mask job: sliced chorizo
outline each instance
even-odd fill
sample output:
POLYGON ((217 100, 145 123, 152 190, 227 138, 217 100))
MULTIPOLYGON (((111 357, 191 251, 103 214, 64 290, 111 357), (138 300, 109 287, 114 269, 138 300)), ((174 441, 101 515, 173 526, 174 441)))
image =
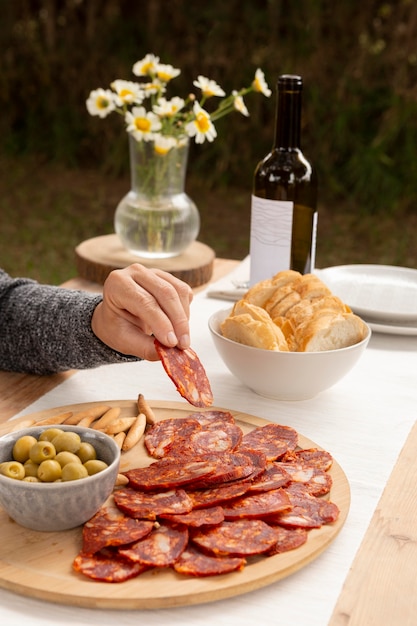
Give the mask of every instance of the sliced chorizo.
POLYGON ((139 468, 128 470, 125 474, 129 480, 129 486, 135 489, 149 491, 168 489, 179 487, 199 481, 204 477, 215 473, 218 469, 219 462, 218 459, 209 460, 188 458, 184 460, 168 459, 157 462, 145 468, 139 468))
POLYGON ((88 521, 84 524, 82 534, 82 552, 85 554, 93 554, 108 546, 116 546, 130 543, 142 538, 151 532, 153 525, 152 521, 138 520, 126 515, 111 501, 105 505, 88 521))
MULTIPOLYGON (((233 451, 240 441, 242 434, 240 430, 240 439, 234 436, 227 427, 222 427, 217 430, 206 429, 204 428, 191 434, 189 441, 189 446, 195 453, 200 455, 205 453, 233 451)), ((236 426, 231 426, 231 428, 241 430, 236 426)))
POLYGON ((184 526, 177 526, 160 523, 146 538, 135 543, 127 548, 120 548, 119 553, 122 557, 149 567, 167 567, 171 565, 175 562, 186 547, 188 542, 188 529, 184 526))
POLYGON ((263 472, 251 482, 248 490, 250 493, 267 491, 285 486, 291 481, 291 477, 279 463, 269 462, 263 472))
POLYGON ((209 407, 213 402, 213 396, 210 384, 205 370, 200 360, 197 355, 191 348, 183 349, 176 347, 169 347, 165 346, 156 339, 154 341, 155 347, 164 368, 169 377, 175 385, 179 394, 183 397, 191 404, 197 407, 209 407))
POLYGON ((249 454, 236 451, 237 452, 213 453, 209 453, 204 456, 207 460, 208 465, 213 463, 217 466, 214 471, 204 476, 197 480, 192 482, 192 487, 195 489, 210 487, 232 481, 240 480, 249 476, 254 472, 256 468, 249 454))
POLYGON ((315 467, 323 471, 327 471, 331 468, 333 461, 332 455, 327 451, 316 448, 310 448, 308 449, 301 449, 290 452, 285 455, 280 460, 284 462, 302 462, 315 467))
POLYGON ((204 577, 224 574, 243 569, 246 563, 246 559, 242 557, 217 557, 207 555, 199 551, 193 546, 189 544, 174 564, 173 568, 177 573, 189 576, 200 577, 204 577))
POLYGON ((276 526, 274 528, 277 534, 277 542, 265 553, 267 556, 271 556, 296 549, 305 543, 308 538, 308 530, 304 528, 287 528, 276 526))
POLYGON ((275 544, 277 536, 273 528, 261 520, 240 519, 235 521, 225 521, 219 525, 203 529, 193 530, 191 534, 192 541, 205 552, 219 556, 227 555, 244 557, 257 554, 261 554, 265 552, 275 544))
POLYGON ((113 583, 119 583, 136 577, 148 569, 148 568, 140 563, 129 561, 120 556, 114 551, 107 548, 93 555, 87 555, 83 553, 79 553, 75 558, 73 562, 73 569, 87 577, 97 581, 113 583))
POLYGON ((168 455, 173 448, 177 448, 177 454, 183 448, 182 453, 186 452, 186 446, 192 433, 197 430, 201 430, 202 427, 199 421, 190 417, 183 418, 169 418, 155 423, 146 433, 144 439, 145 446, 149 454, 155 458, 162 458, 168 455))
POLYGON ((272 514, 276 514, 288 511, 291 507, 289 496, 283 489, 274 489, 266 492, 248 495, 244 495, 228 503, 223 505, 223 512, 226 520, 234 520, 242 518, 249 519, 261 518, 272 514))
POLYGON ((116 490, 114 494, 114 499, 118 508, 130 517, 150 520, 154 520, 163 513, 172 514, 180 514, 187 513, 192 510, 192 502, 184 490, 179 489, 160 492, 142 492, 127 487, 116 490))
POLYGON ((198 527, 206 525, 215 525, 221 523, 224 519, 224 513, 222 507, 217 506, 200 509, 196 509, 184 514, 160 514, 160 518, 165 519, 173 523, 179 523, 191 527, 198 527))
POLYGON ((320 528, 322 525, 335 522, 338 518, 340 513, 339 509, 335 503, 319 498, 310 494, 305 486, 300 483, 291 483, 285 490, 289 497, 292 508, 289 512, 280 514, 274 516, 273 521, 285 527, 320 528))
POLYGON ((288 451, 296 450, 298 440, 298 435, 296 430, 290 427, 273 423, 255 428, 251 431, 243 436, 241 444, 241 448, 251 448, 263 452, 269 461, 276 460, 288 451))
POLYGON ((292 482, 304 484, 307 488, 310 494, 318 496, 326 494, 330 492, 333 481, 331 475, 321 469, 307 464, 303 462, 285 463, 278 462, 278 464, 290 477, 292 482))
POLYGON ((216 506, 242 495, 248 491, 250 487, 250 482, 238 481, 237 482, 210 488, 192 491, 186 490, 193 504, 193 509, 216 506))
POLYGON ((205 431, 213 431, 221 434, 224 439, 226 434, 229 442, 227 449, 223 442, 223 449, 235 450, 241 442, 243 435, 243 431, 235 422, 233 415, 229 411, 213 410, 204 412, 194 413, 189 416, 198 420, 205 431))

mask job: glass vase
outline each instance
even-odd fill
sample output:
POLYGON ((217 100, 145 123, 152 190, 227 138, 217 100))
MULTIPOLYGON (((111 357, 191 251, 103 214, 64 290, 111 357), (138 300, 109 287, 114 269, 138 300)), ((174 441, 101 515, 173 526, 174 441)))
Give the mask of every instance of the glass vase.
POLYGON ((164 154, 156 152, 154 141, 137 141, 129 134, 130 165, 131 171, 131 189, 118 204, 115 214, 114 222, 115 230, 124 247, 137 256, 150 259, 159 259, 173 257, 182 253, 198 236, 200 225, 200 219, 198 209, 192 200, 184 191, 189 145, 187 138, 164 154))

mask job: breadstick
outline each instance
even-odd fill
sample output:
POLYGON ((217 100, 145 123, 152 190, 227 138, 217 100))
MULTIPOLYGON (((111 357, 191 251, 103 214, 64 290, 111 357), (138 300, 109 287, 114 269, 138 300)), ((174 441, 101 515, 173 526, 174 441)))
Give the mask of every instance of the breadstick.
POLYGON ((73 415, 73 412, 64 412, 53 416, 49 418, 46 418, 37 422, 36 421, 36 425, 60 424, 62 424, 73 415))
POLYGON ((94 422, 96 418, 94 415, 89 415, 91 416, 86 416, 81 419, 78 423, 77 425, 81 427, 86 427, 86 428, 90 427, 93 422, 94 422))
POLYGON ((98 421, 93 424, 93 427, 100 430, 103 429, 114 420, 119 418, 121 412, 121 408, 117 407, 112 407, 105 412, 98 420, 98 421))
POLYGON ((129 479, 124 475, 119 473, 117 476, 115 484, 115 486, 122 486, 126 485, 129 481, 129 479))
POLYGON ((116 434, 120 432, 128 430, 132 425, 136 419, 135 417, 123 417, 113 421, 107 426, 103 429, 105 433, 110 434, 116 434))
POLYGON ((143 413, 146 417, 146 423, 151 425, 155 424, 157 420, 153 411, 148 403, 145 398, 143 394, 139 394, 137 402, 139 414, 143 413))
POLYGON ((93 419, 97 419, 101 417, 110 407, 103 405, 98 405, 98 406, 83 410, 77 412, 65 421, 65 424, 75 425, 79 424, 79 422, 85 418, 89 418, 90 416, 94 416, 93 419))
POLYGON ((14 432, 18 430, 30 427, 36 424, 36 421, 33 419, 26 419, 26 420, 15 423, 12 427, 10 431, 10 432, 14 432))
POLYGON ((122 447, 122 451, 126 451, 130 449, 136 445, 143 435, 145 431, 146 423, 146 418, 145 414, 141 413, 135 418, 134 422, 129 429, 124 440, 122 447))
POLYGON ((120 431, 120 432, 114 435, 112 436, 121 450, 126 434, 124 431, 120 431))

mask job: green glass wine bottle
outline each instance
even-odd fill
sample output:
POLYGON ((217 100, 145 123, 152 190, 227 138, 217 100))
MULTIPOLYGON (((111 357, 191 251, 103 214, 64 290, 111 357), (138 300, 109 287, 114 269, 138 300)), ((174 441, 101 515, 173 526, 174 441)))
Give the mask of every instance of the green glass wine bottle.
POLYGON ((250 283, 252 284, 271 277, 279 271, 293 269, 304 274, 314 271, 317 223, 317 178, 315 170, 301 150, 302 77, 295 75, 283 75, 278 78, 274 145, 270 153, 258 163, 254 175, 251 209, 250 253, 251 267, 250 283))

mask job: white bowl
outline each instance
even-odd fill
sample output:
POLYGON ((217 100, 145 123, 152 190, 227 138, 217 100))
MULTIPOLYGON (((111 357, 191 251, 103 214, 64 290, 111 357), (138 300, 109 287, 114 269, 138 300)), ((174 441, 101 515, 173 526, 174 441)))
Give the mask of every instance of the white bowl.
POLYGON ((231 373, 250 389, 259 395, 278 400, 303 400, 312 398, 335 384, 345 376, 354 366, 366 348, 371 336, 371 331, 369 326, 367 336, 361 342, 345 348, 320 352, 285 352, 265 350, 244 345, 226 338, 221 334, 220 329, 221 322, 229 315, 231 308, 219 311, 211 316, 208 323, 215 347, 231 373))
MULTIPOLYGON (((0 474, 0 503, 12 519, 21 525, 34 530, 43 531, 60 531, 80 526, 94 515, 112 492, 119 471, 120 449, 114 440, 107 435, 94 429, 75 426, 56 425, 57 428, 78 433, 83 441, 91 443, 95 448, 98 458, 107 463, 108 467, 100 472, 88 477, 65 482, 37 483, 23 481, 8 477, 0 474)), ((54 426, 35 426, 10 433, 0 438, 0 463, 11 460, 13 445, 18 438, 24 435, 33 435, 37 439, 42 431, 54 426)))

